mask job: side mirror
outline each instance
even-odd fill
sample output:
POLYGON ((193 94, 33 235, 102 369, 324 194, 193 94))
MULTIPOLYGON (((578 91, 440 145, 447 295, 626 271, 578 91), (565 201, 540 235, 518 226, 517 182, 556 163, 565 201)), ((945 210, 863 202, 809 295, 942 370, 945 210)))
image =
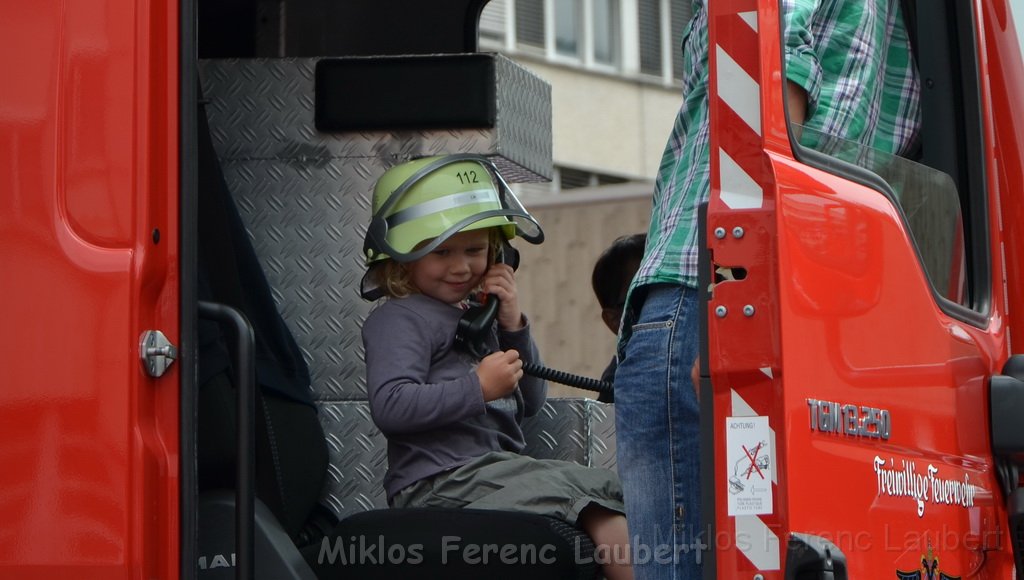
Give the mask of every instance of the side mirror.
POLYGON ((1012 355, 1004 366, 1003 374, 993 376, 990 381, 990 415, 992 450, 996 456, 1008 459, 1017 465, 1024 464, 1024 430, 1021 426, 1021 419, 1024 415, 1024 355, 1012 355))
POLYGON ((1002 370, 1002 375, 1008 376, 1016 379, 1020 381, 1024 381, 1024 355, 1020 354, 1016 354, 1009 357, 1002 370))

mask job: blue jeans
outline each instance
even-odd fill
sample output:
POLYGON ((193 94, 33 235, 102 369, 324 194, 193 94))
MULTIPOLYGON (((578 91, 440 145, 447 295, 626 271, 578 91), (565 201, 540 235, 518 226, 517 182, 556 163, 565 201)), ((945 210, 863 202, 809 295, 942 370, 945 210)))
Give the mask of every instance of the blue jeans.
MULTIPOLYGON (((634 574, 637 580, 665 579, 680 580, 699 579, 702 554, 693 548, 693 539, 700 525, 699 426, 699 407, 690 376, 699 343, 697 317, 699 309, 697 290, 681 286, 658 284, 647 287, 646 296, 638 297, 631 309, 636 315, 631 327, 632 333, 622 348, 615 378, 615 406, 618 473, 622 482, 629 529, 633 545, 634 574)), ((624 324, 631 324, 628 312, 624 324)))

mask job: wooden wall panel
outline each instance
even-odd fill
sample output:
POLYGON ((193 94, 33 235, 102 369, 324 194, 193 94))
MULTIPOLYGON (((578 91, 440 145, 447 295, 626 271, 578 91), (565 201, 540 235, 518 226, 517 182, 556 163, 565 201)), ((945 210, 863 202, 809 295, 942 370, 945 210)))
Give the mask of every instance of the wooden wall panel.
MULTIPOLYGON (((651 201, 649 196, 572 203, 573 192, 560 194, 559 198, 568 198, 564 204, 527 205, 545 230, 546 241, 538 247, 519 242, 515 246, 521 250, 521 265, 517 277, 521 304, 531 321, 534 336, 547 366, 598 379, 613 355, 616 337, 603 324, 598 303, 591 286, 591 275, 594 263, 603 250, 618 236, 647 231, 651 201)), ((595 393, 552 384, 550 396, 581 396, 596 397, 595 393)))

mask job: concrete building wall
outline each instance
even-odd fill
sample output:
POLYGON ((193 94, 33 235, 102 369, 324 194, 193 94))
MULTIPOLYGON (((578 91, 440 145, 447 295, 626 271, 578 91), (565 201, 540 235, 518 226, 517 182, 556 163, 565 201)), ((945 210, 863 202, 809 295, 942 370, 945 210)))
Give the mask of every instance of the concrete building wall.
POLYGON ((662 152, 681 101, 681 96, 678 88, 568 67, 516 56, 514 60, 550 83, 552 90, 553 155, 555 164, 597 172, 614 174, 637 179, 651 179, 655 176, 662 152))

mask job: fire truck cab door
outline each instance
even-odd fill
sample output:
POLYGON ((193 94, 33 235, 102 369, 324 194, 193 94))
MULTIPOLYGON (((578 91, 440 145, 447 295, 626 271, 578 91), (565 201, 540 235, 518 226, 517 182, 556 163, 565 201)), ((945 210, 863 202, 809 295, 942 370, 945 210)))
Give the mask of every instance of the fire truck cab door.
POLYGON ((180 362, 172 363, 173 345, 180 345, 178 291, 178 3, 159 0, 112 0, 98 2, 5 2, 0 27, 0 238, 0 520, 0 577, 26 579, 74 578, 79 579, 173 578, 178 576, 178 386, 180 362), (142 359, 146 346, 156 349, 152 361, 167 368, 161 378, 151 377, 142 359), (161 332, 167 343, 142 340, 148 330, 161 332))
POLYGON ((922 149, 912 160, 845 144, 827 153, 799 146, 798 129, 788 127, 784 95, 782 2, 737 0, 711 3, 709 24, 712 188, 707 217, 707 350, 704 368, 711 380, 702 395, 713 457, 713 474, 704 474, 706 521, 714 522, 713 576, 787 578, 819 569, 796 570, 793 534, 822 538, 834 546, 849 578, 919 577, 927 567, 930 577, 1006 577, 1013 562, 1000 533, 1003 510, 989 442, 987 382, 1007 356, 1001 265, 993 231, 998 221, 991 149, 986 61, 978 55, 983 16, 972 2, 929 3, 916 22, 922 115, 922 149))

